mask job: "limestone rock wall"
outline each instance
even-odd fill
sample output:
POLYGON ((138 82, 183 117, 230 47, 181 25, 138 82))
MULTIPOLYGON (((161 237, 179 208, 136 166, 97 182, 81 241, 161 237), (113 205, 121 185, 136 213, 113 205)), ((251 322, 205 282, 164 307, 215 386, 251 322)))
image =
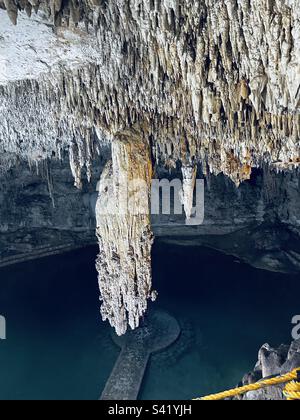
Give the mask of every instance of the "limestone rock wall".
POLYGON ((95 243, 95 220, 96 188, 104 163, 101 159, 97 159, 94 164, 93 171, 94 176, 89 184, 85 175, 81 190, 75 188, 73 175, 70 168, 68 155, 62 157, 62 162, 54 159, 39 163, 37 167, 30 168, 27 163, 20 162, 4 174, 0 175, 0 265, 18 262, 49 254, 53 252, 63 252, 73 248, 95 243))
MULTIPOLYGON (((184 215, 151 215, 152 228, 156 237, 176 243, 210 246, 234 255, 257 267, 279 271, 300 271, 300 221, 299 217, 300 199, 300 182, 298 173, 271 173, 266 169, 253 171, 251 180, 243 183, 237 188, 230 179, 222 175, 205 177, 205 199, 204 224, 199 226, 186 226, 184 215)), ((64 250, 67 244, 83 246, 87 238, 91 243, 96 243, 95 228, 95 206, 97 198, 97 184, 106 162, 111 159, 110 150, 100 149, 102 158, 95 161, 92 170, 93 176, 89 184, 87 174, 83 173, 81 191, 73 186, 74 181, 67 154, 60 163, 54 157, 46 163, 39 164, 38 173, 35 166, 30 168, 27 163, 19 163, 4 174, 0 175, 0 265, 7 262, 8 256, 27 259, 36 256, 41 247, 53 249, 59 246, 64 250)), ((171 174, 163 167, 157 167, 155 177, 172 179, 182 177, 181 169, 171 174)), ((196 177, 201 178, 202 174, 199 169, 196 177)))

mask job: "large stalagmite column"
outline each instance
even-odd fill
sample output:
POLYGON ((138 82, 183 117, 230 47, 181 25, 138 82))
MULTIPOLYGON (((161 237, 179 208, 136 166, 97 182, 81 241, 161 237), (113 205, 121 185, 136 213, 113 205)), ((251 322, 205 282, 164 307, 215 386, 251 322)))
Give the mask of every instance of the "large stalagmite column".
POLYGON ((117 334, 121 335, 125 333, 129 324, 132 329, 139 326, 140 319, 146 311, 148 299, 156 295, 151 289, 152 285, 151 272, 151 251, 153 240, 150 222, 150 197, 152 174, 152 167, 150 149, 149 145, 134 131, 119 133, 112 142, 112 160, 107 165, 101 177, 99 189, 99 195, 96 208, 97 220, 97 235, 99 242, 100 251, 97 261, 97 269, 99 273, 99 283, 102 304, 101 311, 103 320, 109 320, 110 324, 116 329, 117 334))

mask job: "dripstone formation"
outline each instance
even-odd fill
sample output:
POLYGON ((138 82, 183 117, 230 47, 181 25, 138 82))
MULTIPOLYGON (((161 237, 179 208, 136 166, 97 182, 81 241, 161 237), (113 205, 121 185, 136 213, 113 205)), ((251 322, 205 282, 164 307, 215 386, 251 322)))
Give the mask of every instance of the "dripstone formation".
POLYGON ((124 132, 117 135, 112 142, 112 161, 108 162, 102 174, 99 189, 99 195, 96 207, 97 227, 97 235, 100 247, 100 251, 97 262, 102 304, 101 311, 103 320, 109 320, 111 324, 115 328, 118 335, 125 334, 128 325, 133 329, 139 326, 140 319, 146 312, 148 298, 155 300, 155 292, 152 292, 151 269, 151 250, 153 239, 150 217, 150 197, 152 174, 152 165, 149 147, 138 134, 124 132))
POLYGON ((140 123, 152 140, 155 158, 171 166, 183 158, 195 158, 208 164, 209 170, 228 174, 237 184, 250 177, 251 167, 259 165, 263 161, 282 169, 299 165, 299 101, 300 97, 299 80, 300 23, 299 0, 272 1, 268 0, 240 1, 235 0, 151 1, 132 0, 128 2, 116 1, 6 1, 1 3, 15 23, 19 10, 34 8, 43 11, 46 20, 56 26, 76 27, 84 22, 87 29, 94 32, 99 45, 97 62, 78 68, 73 72, 58 72, 41 80, 24 80, 1 88, 1 96, 6 102, 7 113, 2 113, 0 139, 10 140, 8 150, 15 151, 20 145, 18 125, 13 134, 10 130, 12 115, 19 111, 30 122, 30 109, 24 110, 22 99, 35 105, 35 116, 27 133, 22 133, 22 142, 29 145, 41 141, 49 146, 49 152, 56 151, 62 144, 54 144, 54 137, 69 142, 75 137, 74 165, 81 166, 82 160, 89 161, 91 132, 95 126, 110 135, 140 123), (43 114, 45 109, 50 109, 49 118, 53 116, 56 123, 49 138, 47 125, 40 124, 50 119, 43 114), (21 101, 14 101, 21 93, 21 101), (33 141, 31 133, 36 133, 33 141), (37 124, 41 130, 34 129, 37 124))
MULTIPOLYGON (((75 0, 0 0, 0 19, 6 26, 16 24, 15 31, 31 22, 35 29, 29 44, 22 41, 22 36, 8 39, 6 30, 1 35, 7 52, 12 45, 18 45, 18 56, 33 54, 34 59, 23 74, 13 71, 14 60, 9 56, 0 62, 0 173, 4 174, 22 161, 28 161, 31 167, 46 159, 61 159, 67 149, 76 187, 82 188, 82 178, 91 180, 93 163, 104 145, 111 145, 113 158, 103 173, 100 184, 108 173, 114 177, 121 171, 119 164, 124 165, 124 174, 134 175, 130 169, 133 164, 136 173, 145 175, 145 163, 169 170, 181 167, 185 182, 182 197, 187 217, 191 217, 191 206, 196 167, 200 165, 206 178, 221 173, 229 177, 237 186, 250 178, 254 167, 266 167, 271 170, 295 172, 300 162, 300 0, 126 0, 75 0), (55 63, 47 55, 37 42, 43 29, 48 40, 52 37, 61 45, 61 58, 55 63), (69 50, 68 60, 64 59, 64 50, 69 50), (84 50, 78 52, 78 45, 84 45, 84 50), (144 147, 138 147, 142 138, 144 147)), ((101 248, 98 265, 103 303, 102 316, 110 320, 120 333, 125 332, 128 320, 132 328, 138 326, 138 317, 145 312, 145 301, 150 295, 150 252, 152 240, 147 215, 140 218, 99 218, 97 232, 101 248), (126 265, 125 275, 120 273, 120 261, 126 265), (123 280, 116 285, 115 279, 120 275, 123 280), (128 235, 125 249, 122 237, 128 235), (117 249, 111 248, 112 239, 117 249)), ((300 222, 297 218, 293 223, 299 228, 300 222)), ((149 185, 149 174, 145 177, 149 185)), ((24 30, 24 38, 29 30, 24 30)))

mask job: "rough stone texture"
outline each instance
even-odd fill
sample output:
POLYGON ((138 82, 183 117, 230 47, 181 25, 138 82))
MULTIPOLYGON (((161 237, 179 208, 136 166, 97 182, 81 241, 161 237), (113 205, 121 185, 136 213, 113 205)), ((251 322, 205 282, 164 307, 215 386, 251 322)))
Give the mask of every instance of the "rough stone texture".
MULTIPOLYGON (((206 162, 212 172, 228 174, 237 184, 250 176, 252 167, 264 161, 281 168, 292 167, 299 164, 299 94, 299 57, 300 39, 299 0, 272 1, 202 0, 188 1, 170 0, 149 2, 141 0, 104 2, 99 3, 85 0, 76 6, 74 2, 38 2, 42 7, 47 5, 48 19, 58 25, 83 21, 94 30, 101 47, 97 63, 90 63, 72 72, 58 72, 35 80, 21 81, 1 88, 0 95, 4 100, 6 112, 1 112, 0 145, 14 152, 19 151, 21 140, 32 160, 33 155, 32 142, 46 145, 49 152, 61 147, 49 141, 49 132, 70 144, 75 136, 74 165, 79 166, 90 157, 90 132, 95 126, 110 135, 137 124, 144 128, 152 140, 155 157, 172 166, 178 159, 193 158, 206 162), (19 131, 16 115, 30 122, 30 129, 19 131), (24 101, 34 106, 34 120, 30 114, 31 106, 23 107, 24 101), (50 110, 49 115, 45 115, 44 109, 50 110), (53 126, 50 131, 49 117, 53 126), (20 101, 13 99, 20 96, 20 101)), ((31 1, 17 1, 19 8, 24 9, 31 1)), ((5 4, 9 12, 13 2, 9 1, 5 4)))
MULTIPOLYGON (((271 376, 285 374, 300 366, 300 340, 292 342, 291 346, 282 345, 277 349, 272 348, 269 344, 263 345, 259 352, 258 361, 253 372, 251 372, 244 377, 241 385, 246 385, 271 376)), ((248 392, 243 398, 243 400, 283 400, 285 399, 282 392, 284 385, 269 387, 262 390, 248 392)))
MULTIPOLYGON (((250 181, 243 182, 238 189, 227 177, 209 175, 205 177, 205 212, 204 224, 197 226, 186 226, 184 218, 172 214, 168 216, 152 216, 153 229, 156 236, 164 237, 165 241, 185 245, 197 245, 208 246, 238 257, 258 268, 287 272, 299 272, 300 267, 299 262, 300 251, 299 232, 300 180, 298 172, 277 174, 264 167, 264 170, 254 171, 250 181)), ((167 173, 161 170, 157 172, 160 177, 167 177, 167 173)), ((201 170, 198 170, 197 177, 202 178, 201 170)))
MULTIPOLYGON (((238 189, 227 177, 210 175, 205 181, 205 215, 204 224, 200 226, 186 226, 184 216, 166 215, 152 216, 152 228, 156 236, 170 242, 185 245, 206 245, 220 250, 244 260, 257 267, 284 272, 300 272, 300 259, 299 210, 300 206, 299 177, 297 173, 270 173, 266 170, 253 172, 251 181, 244 182, 238 189)), ((30 169, 27 163, 21 163, 0 177, 0 264, 31 258, 39 254, 40 248, 45 254, 60 246, 62 251, 70 245, 79 247, 87 242, 96 244, 95 227, 95 206, 97 198, 96 184, 111 152, 101 148, 102 159, 96 160, 93 169, 92 184, 87 183, 86 174, 83 178, 83 187, 80 191, 73 186, 73 179, 67 155, 61 163, 52 158, 46 165, 40 165, 38 175, 35 167, 30 169)), ((162 169, 156 168, 157 176, 162 177, 171 176, 162 169)), ((170 177, 181 176, 180 170, 170 177)), ((202 177, 200 169, 197 177, 202 177)))
POLYGON ((60 160, 66 149, 70 149, 69 157, 76 186, 80 187, 80 175, 87 170, 89 177, 93 160, 98 156, 100 138, 102 145, 106 143, 100 131, 95 129, 91 123, 88 115, 72 113, 72 105, 76 108, 78 102, 83 103, 84 99, 81 99, 80 86, 77 76, 79 69, 83 71, 91 63, 95 65, 99 52, 95 37, 87 34, 80 28, 73 30, 62 30, 54 34, 51 27, 47 26, 40 15, 30 20, 23 15, 17 28, 12 28, 4 11, 0 11, 0 110, 1 116, 0 133, 0 174, 7 170, 20 160, 26 160, 33 166, 40 161, 55 157, 60 160), (67 94, 63 74, 70 76, 77 88, 77 98, 73 97, 72 90, 67 94), (68 99, 71 94, 75 102, 71 105, 68 99))
POLYGON ((103 320, 109 320, 110 324, 115 328, 118 335, 125 334, 128 324, 133 330, 139 326, 140 319, 146 312, 148 299, 156 295, 152 293, 151 260, 151 251, 153 240, 150 215, 150 197, 152 174, 152 164, 150 154, 150 149, 144 139, 131 131, 118 134, 114 139, 112 145, 112 161, 108 163, 101 177, 99 189, 99 196, 96 207, 97 231, 100 251, 96 265, 99 273, 99 282, 102 303, 101 312, 103 320), (139 188, 138 194, 135 188, 139 188))
POLYGON ((89 184, 85 178, 81 191, 74 187, 74 180, 70 169, 68 156, 61 161, 51 160, 41 163, 36 167, 30 168, 28 164, 21 163, 10 170, 0 177, 0 265, 11 263, 49 254, 56 251, 61 252, 70 248, 78 247, 95 242, 95 218, 96 186, 104 163, 100 158, 95 162, 94 176, 89 184))

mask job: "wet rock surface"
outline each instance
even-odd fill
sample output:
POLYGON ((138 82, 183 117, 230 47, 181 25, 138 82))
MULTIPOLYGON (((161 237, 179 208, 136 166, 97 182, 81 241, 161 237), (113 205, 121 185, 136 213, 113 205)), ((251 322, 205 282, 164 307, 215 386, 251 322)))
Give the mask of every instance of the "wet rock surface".
MULTIPOLYGON (((295 369, 300 366, 300 340, 295 340, 290 346, 286 345, 282 345, 276 349, 273 348, 268 344, 263 345, 259 351, 257 363, 254 370, 246 375, 243 379, 241 385, 247 385, 269 377, 281 375, 285 374, 295 369)), ((265 388, 261 390, 249 392, 242 397, 243 400, 284 400, 285 398, 282 392, 285 386, 283 385, 265 388)))
POLYGON ((130 331, 123 337, 113 336, 115 343, 122 349, 120 355, 108 380, 101 397, 102 400, 136 400, 138 396, 147 365, 151 354, 157 352, 162 351, 167 348, 176 341, 180 334, 180 327, 175 318, 163 311, 155 311, 149 313, 142 323, 140 327, 134 331, 130 331))

